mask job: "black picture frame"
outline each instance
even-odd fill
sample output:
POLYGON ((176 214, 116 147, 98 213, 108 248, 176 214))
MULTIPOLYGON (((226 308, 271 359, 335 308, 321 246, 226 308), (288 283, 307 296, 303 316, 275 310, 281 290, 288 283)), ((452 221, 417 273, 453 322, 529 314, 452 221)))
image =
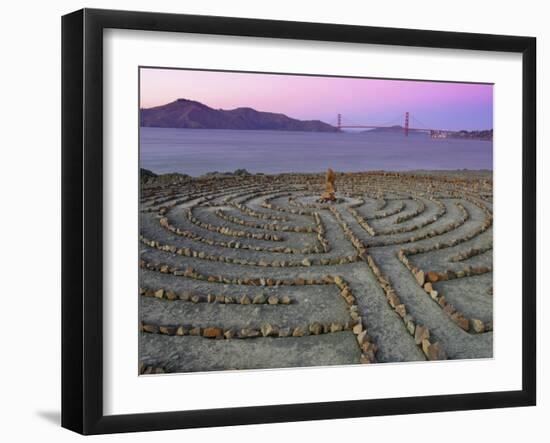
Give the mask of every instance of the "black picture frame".
POLYGON ((536 38, 526 37, 402 29, 205 16, 84 9, 63 16, 62 21, 62 426, 82 434, 96 434, 327 419, 536 405, 536 75, 536 38), (103 410, 102 268, 103 264, 103 150, 102 146, 103 128, 103 30, 108 28, 307 40, 508 52, 521 54, 523 71, 522 124, 523 185, 522 282, 522 389, 515 391, 477 393, 265 406, 105 416, 103 410))

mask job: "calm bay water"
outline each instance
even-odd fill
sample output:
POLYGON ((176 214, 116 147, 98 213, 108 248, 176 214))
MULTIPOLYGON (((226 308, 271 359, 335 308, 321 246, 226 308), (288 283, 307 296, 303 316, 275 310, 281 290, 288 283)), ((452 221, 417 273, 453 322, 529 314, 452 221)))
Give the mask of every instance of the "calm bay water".
POLYGON ((446 140, 435 140, 424 134, 410 134, 408 138, 399 133, 319 133, 272 131, 140 128, 140 166, 156 173, 178 172, 196 176, 214 171, 225 172, 243 168, 252 173, 262 172, 268 174, 288 172, 324 172, 329 167, 339 171, 387 170, 398 171, 425 169, 492 169, 493 161, 492 142, 486 141, 450 139, 446 140))

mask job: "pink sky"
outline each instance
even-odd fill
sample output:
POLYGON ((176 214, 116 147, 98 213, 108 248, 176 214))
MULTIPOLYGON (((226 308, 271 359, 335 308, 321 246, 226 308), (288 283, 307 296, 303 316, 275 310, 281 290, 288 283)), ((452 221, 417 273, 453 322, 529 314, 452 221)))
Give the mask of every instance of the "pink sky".
POLYGON ((341 112, 344 123, 381 124, 403 124, 403 116, 407 110, 411 116, 411 127, 416 126, 455 130, 492 129, 493 97, 493 86, 485 84, 454 83, 311 76, 200 71, 173 69, 142 68, 140 72, 140 107, 145 108, 166 104, 179 98, 195 100, 213 108, 230 109, 241 107, 251 107, 260 111, 283 113, 291 117, 306 120, 318 119, 336 125, 336 115, 341 112))

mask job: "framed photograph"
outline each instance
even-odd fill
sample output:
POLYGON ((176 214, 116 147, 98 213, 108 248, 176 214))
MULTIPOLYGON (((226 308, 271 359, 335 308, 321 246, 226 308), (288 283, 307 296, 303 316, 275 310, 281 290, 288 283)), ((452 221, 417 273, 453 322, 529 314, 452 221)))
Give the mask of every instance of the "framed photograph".
POLYGON ((83 434, 93 434, 535 405, 536 400, 535 75, 535 38, 217 17, 83 9, 62 17, 62 169, 63 175, 62 426, 83 434))

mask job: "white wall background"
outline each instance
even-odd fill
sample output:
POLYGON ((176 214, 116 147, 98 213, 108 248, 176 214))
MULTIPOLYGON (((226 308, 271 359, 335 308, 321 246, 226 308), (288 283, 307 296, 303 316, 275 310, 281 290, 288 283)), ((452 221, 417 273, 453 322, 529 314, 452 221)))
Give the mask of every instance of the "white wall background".
MULTIPOLYGON (((60 16, 85 6, 89 7, 235 16, 473 32, 530 35, 538 37, 539 227, 550 222, 548 200, 550 179, 542 177, 543 169, 550 175, 549 157, 542 154, 544 124, 550 120, 550 94, 541 80, 550 75, 550 36, 544 2, 534 0, 489 2, 466 0, 456 2, 395 0, 383 2, 279 0, 273 1, 241 0, 202 0, 198 2, 172 2, 164 0, 57 1, 47 2, 7 2, 3 5, 0 45, 0 119, 2 123, 0 187, 1 220, 0 267, 2 271, 0 321, 0 436, 3 441, 72 441, 84 438, 59 427, 60 401, 60 16)), ((539 340, 538 407, 297 423, 121 435, 96 437, 94 441, 130 441, 142 442, 179 439, 208 442, 219 439, 225 442, 271 442, 307 440, 324 441, 374 440, 438 442, 491 441, 545 440, 550 433, 546 425, 550 410, 550 390, 546 375, 550 367, 548 345, 550 326, 542 321, 549 302, 542 297, 550 286, 540 278, 550 262, 540 251, 549 245, 549 235, 539 228, 539 340)), ((510 349, 510 359, 520 358, 518 350, 510 349)))

